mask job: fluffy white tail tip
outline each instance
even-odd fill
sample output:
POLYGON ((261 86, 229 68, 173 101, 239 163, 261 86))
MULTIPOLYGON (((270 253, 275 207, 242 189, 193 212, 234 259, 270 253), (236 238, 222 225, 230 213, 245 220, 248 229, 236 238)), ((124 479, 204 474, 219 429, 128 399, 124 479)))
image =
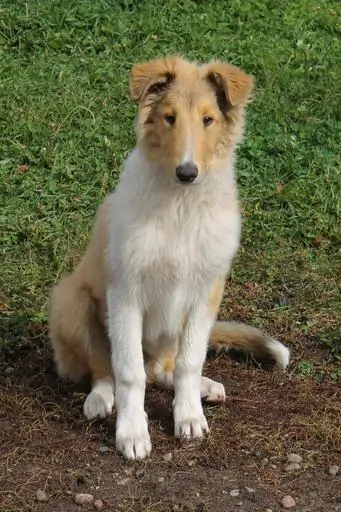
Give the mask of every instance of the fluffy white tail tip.
POLYGON ((288 348, 278 341, 270 337, 267 341, 268 348, 270 349, 276 362, 277 367, 282 370, 286 369, 289 363, 290 357, 290 352, 288 348))

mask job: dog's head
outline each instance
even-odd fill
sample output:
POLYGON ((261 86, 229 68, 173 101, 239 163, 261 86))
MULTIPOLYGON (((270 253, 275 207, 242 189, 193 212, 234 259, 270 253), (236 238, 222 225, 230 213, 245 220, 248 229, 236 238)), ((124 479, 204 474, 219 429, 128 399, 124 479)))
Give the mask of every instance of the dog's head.
POLYGON ((133 66, 130 77, 130 92, 133 99, 139 102, 138 133, 139 145, 148 160, 160 164, 160 168, 178 182, 184 184, 199 182, 208 173, 225 166, 242 137, 243 129, 244 108, 250 97, 253 86, 253 78, 235 66, 217 61, 202 65, 188 62, 179 57, 170 57, 165 59, 155 60, 133 66))

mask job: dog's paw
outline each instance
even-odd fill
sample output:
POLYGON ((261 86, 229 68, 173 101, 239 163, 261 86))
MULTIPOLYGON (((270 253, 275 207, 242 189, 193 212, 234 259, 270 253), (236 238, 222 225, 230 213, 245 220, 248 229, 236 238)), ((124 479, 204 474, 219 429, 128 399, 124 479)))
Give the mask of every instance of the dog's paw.
POLYGON ((205 377, 202 377, 201 388, 201 396, 204 401, 210 403, 221 403, 225 401, 226 395, 225 389, 223 384, 217 382, 205 377))
POLYGON ((114 403, 114 396, 112 392, 100 393, 96 390, 92 390, 85 400, 84 405, 84 414, 89 421, 98 417, 100 418, 104 418, 111 414, 114 403))
POLYGON ((185 439, 197 439, 203 437, 204 433, 209 433, 209 428, 205 417, 202 411, 198 410, 198 411, 189 410, 185 407, 180 408, 175 406, 174 409, 174 434, 176 438, 185 439))
POLYGON ((142 414, 132 413, 134 414, 123 413, 117 418, 116 433, 116 448, 126 459, 131 460, 142 459, 150 454, 152 447, 148 431, 147 417, 143 410, 142 414))

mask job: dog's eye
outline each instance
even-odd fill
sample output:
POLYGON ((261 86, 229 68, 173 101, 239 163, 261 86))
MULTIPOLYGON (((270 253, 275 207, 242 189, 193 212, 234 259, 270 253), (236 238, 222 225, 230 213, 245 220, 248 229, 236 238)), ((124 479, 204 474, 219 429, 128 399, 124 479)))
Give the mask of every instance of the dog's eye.
POLYGON ((165 115, 165 120, 169 125, 173 125, 175 122, 175 115, 174 115, 168 114, 170 115, 165 115))
POLYGON ((206 127, 210 126, 213 122, 213 118, 209 116, 205 116, 203 119, 203 123, 205 127, 206 127))

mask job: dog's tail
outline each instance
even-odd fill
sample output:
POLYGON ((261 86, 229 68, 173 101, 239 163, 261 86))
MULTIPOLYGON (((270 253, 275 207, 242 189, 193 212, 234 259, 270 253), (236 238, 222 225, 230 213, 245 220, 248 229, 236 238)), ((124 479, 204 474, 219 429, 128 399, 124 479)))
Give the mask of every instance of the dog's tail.
POLYGON ((211 333, 208 347, 216 351, 227 350, 231 348, 251 353, 257 358, 274 360, 278 368, 285 370, 289 362, 290 353, 288 348, 278 341, 272 338, 258 329, 244 324, 233 322, 225 322, 217 321, 214 326, 211 333))

